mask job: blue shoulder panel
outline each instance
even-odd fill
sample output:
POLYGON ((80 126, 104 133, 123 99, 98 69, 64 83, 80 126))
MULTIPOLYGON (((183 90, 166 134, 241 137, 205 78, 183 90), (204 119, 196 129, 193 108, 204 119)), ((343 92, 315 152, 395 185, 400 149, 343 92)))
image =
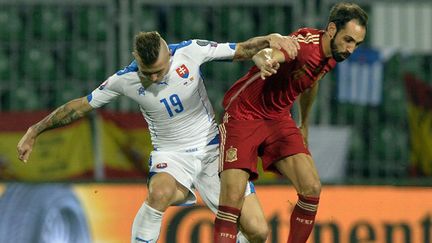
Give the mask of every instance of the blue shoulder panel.
POLYGON ((91 102, 91 101, 93 97, 92 98, 92 93, 90 93, 87 97, 87 101, 90 102, 91 102))
POLYGON ((136 62, 135 60, 131 62, 128 66, 123 69, 118 71, 116 74, 120 76, 121 75, 131 72, 136 72, 138 71, 138 67, 136 62))
POLYGON ((192 42, 192 40, 186 40, 188 41, 183 41, 179 43, 175 44, 170 44, 168 45, 170 50, 171 50, 172 55, 174 55, 177 50, 181 48, 185 47, 191 44, 192 42))

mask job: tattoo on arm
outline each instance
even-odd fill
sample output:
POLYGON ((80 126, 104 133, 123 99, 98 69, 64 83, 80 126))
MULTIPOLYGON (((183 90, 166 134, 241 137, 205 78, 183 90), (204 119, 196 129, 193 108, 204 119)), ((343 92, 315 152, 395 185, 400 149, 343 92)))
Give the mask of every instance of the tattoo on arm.
POLYGON ((269 41, 267 37, 256 37, 248 40, 242 43, 239 43, 240 46, 239 46, 238 50, 235 55, 235 59, 240 59, 238 60, 245 59, 249 59, 259 51, 265 48, 269 47, 269 41))
POLYGON ((71 123, 76 120, 84 116, 84 112, 80 112, 75 109, 70 107, 66 104, 58 108, 53 112, 42 120, 36 124, 34 128, 38 135, 44 131, 64 126, 71 123))

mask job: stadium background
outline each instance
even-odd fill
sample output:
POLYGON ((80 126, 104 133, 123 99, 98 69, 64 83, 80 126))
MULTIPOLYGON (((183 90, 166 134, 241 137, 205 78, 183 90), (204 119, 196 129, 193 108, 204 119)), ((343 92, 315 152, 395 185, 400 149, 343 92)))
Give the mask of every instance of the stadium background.
MULTIPOLYGON (((274 32, 287 34, 302 26, 324 28, 332 0, 216 1, 79 0, 73 1, 33 0, 0 1, 0 180, 0 242, 108 242, 127 242, 133 217, 144 198, 148 156, 151 146, 147 129, 136 104, 126 99, 120 99, 71 126, 44 133, 38 140, 29 163, 25 166, 16 159, 16 145, 28 126, 39 120, 53 109, 71 99, 86 95, 110 75, 128 64, 132 59, 130 52, 134 34, 138 31, 158 30, 170 44, 192 38, 234 42, 274 32)), ((357 2, 369 13, 370 19, 366 43, 346 62, 320 82, 320 91, 314 106, 310 141, 312 151, 324 183, 322 204, 310 243, 365 242, 432 243, 432 178, 432 2, 428 0, 404 1, 362 0, 357 2)), ((258 195, 263 202, 272 231, 270 242, 285 242, 289 220, 288 216, 295 200, 295 193, 285 181, 271 174, 262 174, 257 187, 258 195)), ((203 207, 191 208, 174 208, 167 212, 161 242, 209 242, 213 216, 203 207)), ((250 63, 223 63, 204 64, 203 71, 208 92, 217 112, 221 113, 221 100, 228 87, 249 68, 250 63)))

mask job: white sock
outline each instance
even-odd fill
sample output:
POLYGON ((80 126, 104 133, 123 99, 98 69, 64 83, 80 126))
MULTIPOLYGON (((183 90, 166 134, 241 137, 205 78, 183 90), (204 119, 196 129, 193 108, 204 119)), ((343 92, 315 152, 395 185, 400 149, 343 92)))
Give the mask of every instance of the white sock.
POLYGON ((163 212, 154 209, 147 205, 147 203, 143 203, 136 216, 135 217, 132 228, 132 232, 131 243, 155 243, 159 237, 161 227, 163 212))
POLYGON ((241 231, 239 231, 237 235, 237 242, 235 243, 249 243, 249 242, 245 236, 243 235, 241 231))

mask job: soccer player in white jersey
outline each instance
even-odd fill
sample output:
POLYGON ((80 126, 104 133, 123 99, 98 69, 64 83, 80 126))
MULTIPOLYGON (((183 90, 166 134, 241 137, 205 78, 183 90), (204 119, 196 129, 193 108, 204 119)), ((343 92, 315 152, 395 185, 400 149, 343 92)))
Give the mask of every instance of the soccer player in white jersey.
MULTIPOLYGON (((68 124, 82 117, 90 111, 112 101, 120 95, 125 95, 138 103, 149 128, 154 149, 150 156, 150 177, 148 185, 149 192, 133 223, 131 242, 156 242, 159 236, 163 213, 171 205, 196 203, 195 187, 207 205, 213 212, 217 211, 220 186, 218 174, 218 130, 212 107, 207 96, 200 70, 200 65, 211 60, 247 60, 260 50, 267 47, 284 48, 293 58, 297 54, 298 44, 295 40, 276 34, 253 38, 241 43, 219 43, 202 40, 190 40, 168 46, 165 41, 157 32, 140 32, 135 37, 133 55, 135 59, 130 65, 110 77, 88 96, 73 100, 58 108, 39 122, 30 127, 18 144, 17 148, 20 160, 26 162, 32 149, 37 136, 44 131, 68 124)), ((261 207, 253 191, 253 185, 249 183, 245 196, 240 223, 242 231, 251 242, 265 242, 269 230, 261 207)), ((240 242, 248 242, 240 234, 240 242)))

